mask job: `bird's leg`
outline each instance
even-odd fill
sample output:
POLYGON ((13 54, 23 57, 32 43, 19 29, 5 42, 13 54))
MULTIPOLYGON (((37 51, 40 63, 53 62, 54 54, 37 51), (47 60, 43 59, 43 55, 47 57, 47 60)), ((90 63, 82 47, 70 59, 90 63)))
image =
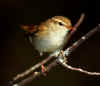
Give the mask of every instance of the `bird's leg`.
POLYGON ((67 63, 67 59, 65 55, 64 56, 64 52, 65 51, 61 50, 59 55, 58 56, 57 62, 58 60, 58 62, 67 63))
POLYGON ((46 77, 46 69, 43 64, 42 66, 41 64, 41 71, 44 77, 45 75, 46 77))
MULTIPOLYGON (((46 76, 46 75, 45 71, 46 73, 46 69, 42 63, 41 62, 41 66, 39 67, 41 67, 41 71, 44 76, 46 76)), ((40 52, 40 56, 42 57, 43 56, 43 52, 40 52)))
MULTIPOLYGON (((54 54, 57 58, 59 55, 62 55, 63 58, 60 59, 63 60, 65 63, 66 61, 66 57, 64 55, 64 51, 62 50, 57 50, 57 51, 51 54, 50 57, 54 56, 54 54)), ((41 63, 41 64, 40 68, 41 66, 41 71, 44 76, 46 76, 46 72, 47 70, 45 66, 41 63)), ((41 56, 43 53, 40 53, 41 56)))

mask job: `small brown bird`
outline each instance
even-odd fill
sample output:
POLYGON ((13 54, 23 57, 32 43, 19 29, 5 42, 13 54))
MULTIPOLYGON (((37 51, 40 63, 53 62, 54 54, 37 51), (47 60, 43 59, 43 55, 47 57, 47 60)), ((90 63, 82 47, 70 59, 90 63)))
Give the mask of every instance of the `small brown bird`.
MULTIPOLYGON (((71 29, 72 31, 72 26, 71 22, 68 18, 61 16, 57 16, 53 17, 41 23, 39 24, 41 25, 34 25, 36 26, 32 25, 21 25, 22 28, 28 33, 34 34, 31 36, 29 36, 30 43, 34 46, 34 48, 42 54, 43 53, 47 52, 52 53, 56 51, 56 50, 60 50, 63 49, 64 45, 67 43, 68 39, 67 39, 70 35, 71 29)), ((43 66, 42 67, 43 69, 43 66)))
POLYGON ((32 25, 21 25, 22 28, 28 33, 30 33, 34 35, 32 36, 33 35, 29 36, 30 43, 34 46, 35 49, 41 53, 50 52, 50 53, 55 52, 55 51, 60 49, 61 50, 67 42, 68 41, 67 39, 70 34, 70 32, 72 29, 71 21, 67 18, 62 16, 56 16, 54 17, 53 17, 49 19, 44 22, 40 23, 40 25, 34 25, 36 26, 32 25))

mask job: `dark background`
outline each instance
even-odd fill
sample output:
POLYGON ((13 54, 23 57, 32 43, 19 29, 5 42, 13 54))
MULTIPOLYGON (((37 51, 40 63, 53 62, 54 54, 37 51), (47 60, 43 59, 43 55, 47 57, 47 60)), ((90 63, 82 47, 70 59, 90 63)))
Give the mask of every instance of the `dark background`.
MULTIPOLYGON (((19 27, 19 24, 38 24, 42 21, 46 20, 46 19, 56 15, 60 15, 68 17, 71 19, 73 26, 77 20, 78 20, 81 13, 85 11, 86 15, 84 22, 83 22, 78 30, 73 36, 69 43, 69 45, 71 44, 94 27, 100 23, 100 15, 99 10, 100 12, 99 5, 99 1, 95 0, 25 0, 27 1, 21 0, 2 0, 4 1, 0 1, 0 86, 7 86, 8 80, 9 80, 17 74, 22 72, 34 64, 38 62, 44 58, 39 58, 38 53, 35 52, 27 40, 25 40, 24 33, 19 27)), ((47 77, 41 77, 36 79, 31 83, 26 86, 75 86, 91 86, 91 85, 95 86, 99 86, 100 84, 100 77, 98 76, 93 76, 85 75, 85 74, 73 71, 67 70, 60 66, 58 66, 52 70, 48 73, 47 77)), ((76 67, 80 67, 87 70, 100 72, 100 33, 98 32, 77 49, 76 51, 72 53, 71 57, 68 59, 71 61, 68 63, 76 67)))

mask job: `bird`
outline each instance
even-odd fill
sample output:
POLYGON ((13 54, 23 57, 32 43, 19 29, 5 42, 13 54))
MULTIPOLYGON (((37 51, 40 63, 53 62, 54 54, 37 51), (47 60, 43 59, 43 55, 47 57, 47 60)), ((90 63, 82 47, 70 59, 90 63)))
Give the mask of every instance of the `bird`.
POLYGON ((64 45, 66 44, 68 40, 67 39, 70 34, 70 32, 72 29, 72 25, 70 19, 66 18, 68 17, 59 16, 55 16, 43 22, 38 25, 32 25, 34 24, 28 25, 21 25, 21 28, 25 30, 23 31, 26 31, 27 35, 28 33, 32 35, 29 35, 29 40, 32 45, 38 52, 42 53, 46 53, 46 52, 50 53, 55 52, 55 51, 61 49, 59 50, 63 49, 64 45))
MULTIPOLYGON (((49 18, 43 22, 42 22, 38 25, 31 24, 29 25, 25 24, 27 25, 22 24, 21 27, 26 33, 26 34, 30 34, 29 35, 28 37, 31 44, 40 54, 41 55, 43 55, 43 53, 52 53, 58 50, 62 50, 67 43, 68 41, 69 35, 70 37, 70 33, 73 29, 72 28, 72 24, 70 19, 66 17, 62 16, 55 16, 50 18, 49 18)), ((42 67, 43 69, 43 64, 42 67)))

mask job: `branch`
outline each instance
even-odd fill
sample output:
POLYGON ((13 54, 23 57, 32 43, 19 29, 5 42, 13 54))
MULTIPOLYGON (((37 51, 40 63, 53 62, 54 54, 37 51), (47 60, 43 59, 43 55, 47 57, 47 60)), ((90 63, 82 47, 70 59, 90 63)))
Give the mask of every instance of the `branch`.
POLYGON ((65 51, 66 57, 67 55, 67 51, 69 56, 69 53, 73 52, 76 48, 84 42, 90 37, 96 33, 96 32, 100 31, 100 24, 94 28, 85 35, 80 38, 79 40, 72 44, 72 46, 68 47, 65 51))
MULTIPOLYGON (((98 31, 100 31, 100 23, 98 26, 93 29, 85 35, 81 37, 82 38, 77 41, 70 47, 65 50, 64 53, 65 56, 69 56, 70 53, 74 51, 77 47, 85 41, 90 37, 96 33, 98 31)), ((63 66, 71 70, 77 71, 90 75, 100 75, 100 73, 96 72, 89 72, 80 68, 73 67, 65 63, 63 59, 59 59, 61 60, 58 60, 58 64, 59 63, 63 66)))
MULTIPOLYGON (((33 66, 24 72, 20 74, 19 74, 15 77, 13 78, 12 82, 12 86, 23 86, 30 82, 34 79, 42 74, 43 74, 41 70, 37 71, 35 70, 41 67, 40 66, 46 63, 51 60, 51 59, 55 57, 55 58, 51 63, 46 66, 46 71, 44 72, 49 72, 51 69, 52 68, 58 64, 56 63, 59 63, 65 67, 71 70, 77 71, 90 75, 100 75, 100 73, 94 72, 89 72, 80 68, 76 68, 71 66, 66 63, 67 62, 67 58, 64 56, 69 56, 73 51, 77 49, 77 46, 78 48, 80 44, 81 44, 94 34, 98 31, 100 31, 100 23, 99 26, 96 27, 89 32, 85 35, 80 38, 82 39, 79 39, 79 40, 72 44, 73 45, 69 47, 64 51, 57 51, 54 53, 50 55, 48 55, 50 56, 37 64, 33 66), (15 82, 21 78, 24 78, 22 81, 21 81, 18 83, 15 82), (24 77, 28 75, 30 74, 31 75, 26 78, 25 78, 24 77)), ((77 21, 81 23, 78 23, 75 25, 75 28, 76 28, 80 25, 83 20, 84 16, 83 14, 80 18, 80 19, 81 20, 77 21)), ((75 30, 77 29, 74 29, 72 33, 71 36, 74 32, 75 31, 77 31, 75 30)))
MULTIPOLYGON (((67 48, 64 52, 60 52, 60 53, 56 59, 55 57, 55 60, 48 65, 46 67, 46 72, 49 72, 51 69, 52 68, 58 64, 56 63, 59 63, 68 69, 81 72, 89 75, 100 75, 100 73, 94 72, 89 72, 80 68, 73 67, 69 65, 65 62, 67 62, 67 58, 66 60, 65 56, 69 56, 69 53, 70 55, 72 51, 73 51, 81 44, 87 39, 97 32, 98 31, 100 30, 100 25, 96 27, 89 32, 76 42, 70 47, 67 48)), ((28 83, 32 81, 34 79, 42 74, 41 70, 40 72, 36 71, 34 71, 30 76, 18 83, 11 85, 14 86, 23 86, 28 83)), ((36 66, 33 66, 33 70, 34 68, 36 66)))
MULTIPOLYGON (((42 71, 38 71, 40 72, 36 71, 34 72, 30 75, 30 76, 18 83, 11 85, 14 86, 24 86, 29 83, 33 81, 32 80, 36 78, 37 77, 38 77, 43 74, 42 71)), ((51 69, 52 68, 57 65, 57 60, 54 60, 53 62, 46 67, 46 71, 44 72, 49 72, 51 69)))
POLYGON ((78 71, 85 74, 90 75, 100 75, 100 71, 99 73, 97 72, 89 72, 86 70, 84 70, 80 68, 73 67, 65 63, 62 63, 61 61, 61 65, 62 65, 68 69, 75 71, 78 71))
POLYGON ((85 15, 86 14, 82 13, 79 20, 77 22, 72 28, 72 32, 71 30, 69 37, 66 39, 69 40, 72 35, 76 32, 78 28, 81 24, 83 21, 85 17, 85 15))
POLYGON ((82 13, 79 20, 77 22, 72 28, 74 30, 76 30, 80 25, 83 21, 85 16, 85 15, 86 14, 82 13))
POLYGON ((13 82, 17 81, 19 78, 22 78, 26 76, 32 72, 33 71, 40 67, 42 65, 46 63, 51 59, 53 58, 53 53, 51 57, 51 55, 44 60, 31 67, 24 72, 20 74, 19 74, 13 78, 13 82))

